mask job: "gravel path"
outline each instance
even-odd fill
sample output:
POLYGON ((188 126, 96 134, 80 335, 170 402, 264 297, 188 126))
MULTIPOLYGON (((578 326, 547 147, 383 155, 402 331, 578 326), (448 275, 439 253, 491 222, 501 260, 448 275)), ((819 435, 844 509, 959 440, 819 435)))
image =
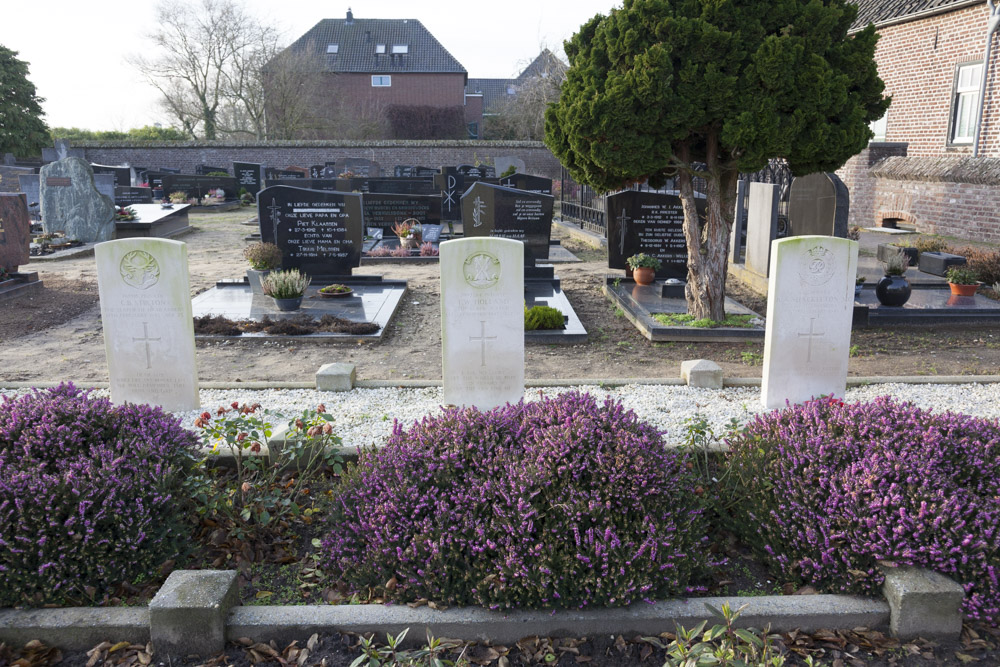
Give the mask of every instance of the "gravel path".
MULTIPOLYGON (((247 390, 237 389, 203 389, 200 393, 202 410, 178 414, 186 427, 193 428, 194 419, 204 410, 212 413, 219 407, 236 401, 242 403, 260 403, 265 409, 291 417, 322 402, 335 418, 335 427, 345 446, 382 445, 391 433, 394 419, 406 426, 425 416, 439 411, 441 403, 441 388, 359 388, 343 393, 298 389, 247 390)), ((760 390, 754 387, 727 388, 723 390, 696 389, 685 386, 629 385, 618 387, 591 386, 532 388, 525 391, 525 400, 536 400, 541 394, 552 395, 576 389, 589 392, 600 399, 608 397, 621 401, 640 417, 664 431, 669 444, 679 444, 683 439, 686 421, 697 415, 707 419, 715 433, 722 434, 733 417, 742 424, 765 409, 759 404, 760 390)), ((865 401, 887 394, 935 411, 951 411, 1000 420, 1000 384, 879 384, 847 389, 846 401, 865 401)), ((4 391, 12 397, 28 390, 4 391)), ((107 396, 107 390, 95 390, 97 395, 107 396)))

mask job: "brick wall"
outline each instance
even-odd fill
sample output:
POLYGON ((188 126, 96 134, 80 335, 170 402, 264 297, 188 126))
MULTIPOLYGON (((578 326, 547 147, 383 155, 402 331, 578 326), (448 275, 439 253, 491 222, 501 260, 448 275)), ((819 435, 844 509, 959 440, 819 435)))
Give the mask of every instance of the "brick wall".
POLYGON ((872 227, 875 223, 875 178, 870 172, 871 168, 888 157, 907 155, 908 147, 906 143, 871 142, 865 150, 851 158, 837 173, 850 191, 850 206, 848 226, 872 227))
POLYGON ((496 156, 515 156, 524 159, 527 173, 558 179, 560 175, 559 162, 542 142, 518 141, 388 141, 357 142, 335 141, 293 141, 241 144, 217 141, 213 142, 160 142, 144 144, 82 142, 73 146, 84 149, 87 161, 98 164, 125 164, 153 168, 164 167, 181 169, 185 173, 194 173, 195 167, 201 164, 230 167, 233 161, 259 162, 271 167, 308 166, 350 157, 373 159, 391 176, 394 165, 419 165, 435 168, 444 165, 473 164, 477 162, 491 164, 496 156))
MULTIPOLYGON (((948 135, 956 64, 983 59, 985 48, 985 34, 989 11, 985 2, 967 8, 923 19, 880 28, 876 52, 879 74, 886 84, 886 94, 894 97, 887 116, 886 142, 907 142, 909 156, 924 156, 945 154, 971 154, 971 146, 948 146, 948 135)), ((994 37, 980 150, 982 156, 1000 157, 1000 89, 997 72, 1000 67, 1000 46, 994 37)))

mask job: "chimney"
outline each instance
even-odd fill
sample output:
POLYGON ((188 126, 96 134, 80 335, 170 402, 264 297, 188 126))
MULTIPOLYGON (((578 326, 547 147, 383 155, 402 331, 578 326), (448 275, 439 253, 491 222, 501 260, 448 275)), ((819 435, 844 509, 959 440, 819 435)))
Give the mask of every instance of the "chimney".
POLYGON ((350 8, 348 8, 346 16, 345 24, 349 25, 353 24, 353 14, 350 8))

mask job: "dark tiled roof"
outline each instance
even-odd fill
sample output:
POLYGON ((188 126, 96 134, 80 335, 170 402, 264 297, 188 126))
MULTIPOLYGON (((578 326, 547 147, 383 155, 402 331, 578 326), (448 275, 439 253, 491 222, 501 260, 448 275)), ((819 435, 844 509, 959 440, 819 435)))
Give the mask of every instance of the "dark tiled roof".
POLYGON ((466 73, 465 69, 417 19, 364 19, 323 19, 288 47, 287 51, 314 53, 324 64, 324 71, 335 72, 383 73, 405 72, 466 73), (392 45, 407 45, 407 54, 392 54, 392 45), (327 46, 337 44, 337 54, 327 54, 327 46), (377 44, 385 44, 385 54, 376 54, 377 44))
POLYGON ((568 69, 567 65, 548 49, 543 49, 540 53, 521 73, 516 79, 519 83, 537 76, 546 76, 552 73, 563 73, 568 69))
POLYGON ((985 5, 984 0, 854 0, 859 9, 857 18, 851 30, 858 30, 873 22, 877 26, 885 23, 909 20, 914 20, 927 13, 937 13, 955 10, 968 6, 978 4, 985 5))
POLYGON ((467 82, 465 89, 466 94, 483 94, 483 106, 484 112, 494 111, 506 99, 510 96, 508 93, 508 87, 516 85, 517 81, 514 79, 504 79, 470 78, 467 82))

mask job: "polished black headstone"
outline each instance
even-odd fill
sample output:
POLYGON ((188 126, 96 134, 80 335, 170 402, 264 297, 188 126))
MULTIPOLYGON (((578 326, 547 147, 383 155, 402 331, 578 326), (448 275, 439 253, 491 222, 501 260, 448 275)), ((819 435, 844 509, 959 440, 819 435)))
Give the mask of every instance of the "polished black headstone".
POLYGON ((283 185, 302 188, 332 192, 333 191, 346 191, 337 186, 340 182, 339 179, 281 178, 274 179, 268 178, 265 186, 270 187, 278 185, 283 185))
POLYGON ((508 177, 499 180, 501 186, 543 194, 552 195, 552 179, 526 174, 516 173, 508 177))
POLYGON ((381 174, 379 163, 363 158, 345 158, 337 163, 342 173, 350 172, 356 177, 379 177, 381 174))
POLYGON ((202 198, 211 190, 223 189, 226 200, 237 200, 239 189, 236 178, 229 177, 204 176, 184 174, 163 174, 161 180, 165 197, 175 192, 185 192, 188 197, 202 198))
POLYGON ((213 172, 220 172, 224 173, 228 175, 229 171, 224 167, 220 167, 205 165, 197 165, 195 171, 196 175, 207 175, 213 172))
POLYGON ((434 176, 433 182, 436 189, 440 192, 442 203, 442 220, 461 221, 461 197, 465 189, 465 177, 454 168, 443 168, 441 173, 434 176))
MULTIPOLYGON (((627 269, 626 259, 634 254, 644 253, 659 258, 663 264, 656 272, 657 278, 675 278, 683 280, 687 279, 687 247, 683 228, 684 216, 683 207, 679 196, 653 192, 625 191, 606 197, 609 268, 627 269)), ((705 215, 705 199, 698 198, 697 205, 700 217, 705 215)))
POLYGON ((258 214, 262 241, 274 243, 283 250, 282 269, 296 268, 311 275, 350 275, 353 268, 359 266, 362 251, 364 227, 361 194, 327 192, 280 185, 263 189, 258 196, 258 214))
POLYGON ((550 196, 522 191, 476 181, 461 197, 463 229, 466 237, 491 236, 519 240, 525 243, 525 265, 532 266, 538 261, 547 259, 551 237, 552 217, 554 198, 550 196))
POLYGON ((94 174, 114 174, 114 186, 132 186, 132 169, 128 166, 115 166, 90 164, 94 174))
POLYGON ((261 163, 238 162, 233 162, 233 172, 237 181, 238 186, 245 189, 251 194, 255 196, 263 187, 263 173, 264 167, 261 163))
POLYGON ((149 204, 153 203, 152 189, 145 187, 130 187, 116 186, 114 189, 114 201, 117 206, 128 206, 134 204, 149 204))
POLYGON ((300 178, 298 179, 306 178, 306 175, 302 172, 297 170, 279 169, 267 167, 269 168, 265 168, 265 179, 269 181, 272 180, 279 179, 300 178))
POLYGON ((391 233, 391 229, 395 223, 411 218, 416 219, 422 223, 439 223, 441 219, 441 198, 436 195, 417 195, 382 193, 368 193, 363 195, 363 203, 366 226, 384 228, 387 234, 391 233))

